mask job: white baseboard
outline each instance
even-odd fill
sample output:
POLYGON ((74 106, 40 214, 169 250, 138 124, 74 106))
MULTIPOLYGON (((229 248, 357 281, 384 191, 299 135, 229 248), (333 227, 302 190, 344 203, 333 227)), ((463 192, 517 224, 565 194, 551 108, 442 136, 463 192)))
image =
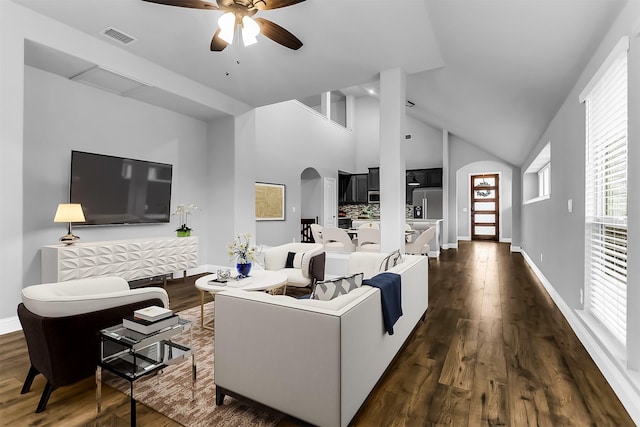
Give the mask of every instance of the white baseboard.
POLYGON ((512 242, 512 238, 501 238, 499 241, 502 243, 510 243, 512 242))
POLYGON ((522 250, 520 246, 517 246, 511 245, 511 252, 522 252, 522 250))
POLYGON ((611 359, 605 350, 601 347, 596 339, 592 335, 576 313, 564 300, 525 251, 523 249, 521 252, 526 262, 541 282, 551 297, 566 319, 576 335, 596 364, 636 424, 640 426, 640 405, 636 402, 640 402, 640 393, 634 386, 630 379, 631 375, 623 372, 624 368, 619 365, 616 361, 611 359))
POLYGON ((457 236, 457 240, 460 241, 471 241, 471 236, 457 236))
POLYGON ((445 249, 458 249, 458 245, 457 242, 455 243, 447 243, 442 245, 442 248, 445 249))
POLYGON ((8 318, 0 319, 0 335, 6 334, 20 330, 22 330, 21 325, 17 316, 13 316, 8 318))

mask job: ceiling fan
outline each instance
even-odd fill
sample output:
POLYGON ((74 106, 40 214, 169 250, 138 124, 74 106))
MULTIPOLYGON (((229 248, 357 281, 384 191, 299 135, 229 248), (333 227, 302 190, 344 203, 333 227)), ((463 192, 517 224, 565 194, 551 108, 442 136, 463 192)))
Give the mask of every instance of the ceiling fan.
POLYGON ((223 51, 227 45, 232 44, 238 27, 240 26, 244 45, 248 46, 257 42, 256 36, 261 33, 265 36, 278 43, 293 50, 298 50, 303 44, 297 37, 287 30, 271 21, 260 17, 252 18, 258 11, 281 8, 299 3, 306 0, 213 0, 209 1, 201 0, 142 0, 149 2, 171 6, 211 10, 219 10, 225 12, 218 20, 219 27, 214 33, 210 46, 210 51, 223 51))

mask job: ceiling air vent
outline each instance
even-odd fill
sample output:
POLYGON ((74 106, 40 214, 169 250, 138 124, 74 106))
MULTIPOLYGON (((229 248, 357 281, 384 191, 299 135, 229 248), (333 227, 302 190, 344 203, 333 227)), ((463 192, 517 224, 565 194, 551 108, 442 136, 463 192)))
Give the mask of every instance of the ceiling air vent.
POLYGON ((135 41, 135 38, 123 32, 112 27, 107 27, 101 34, 114 40, 122 44, 127 45, 135 41))

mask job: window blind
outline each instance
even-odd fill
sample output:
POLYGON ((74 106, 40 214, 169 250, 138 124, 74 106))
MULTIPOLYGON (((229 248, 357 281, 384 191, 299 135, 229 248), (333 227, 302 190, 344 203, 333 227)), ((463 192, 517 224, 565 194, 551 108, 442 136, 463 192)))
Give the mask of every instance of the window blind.
POLYGON ((627 54, 625 49, 608 61, 607 68, 600 73, 600 79, 592 85, 586 96, 586 173, 585 178, 586 272, 587 309, 625 346, 626 343, 627 277, 627 104, 627 54))

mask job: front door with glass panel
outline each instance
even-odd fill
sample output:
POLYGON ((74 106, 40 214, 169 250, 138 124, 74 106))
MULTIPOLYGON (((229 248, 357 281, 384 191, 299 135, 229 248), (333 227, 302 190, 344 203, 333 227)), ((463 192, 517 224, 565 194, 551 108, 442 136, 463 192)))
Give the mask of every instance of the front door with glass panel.
POLYGON ((472 240, 488 240, 499 241, 499 177, 497 174, 471 175, 471 236, 472 240))

